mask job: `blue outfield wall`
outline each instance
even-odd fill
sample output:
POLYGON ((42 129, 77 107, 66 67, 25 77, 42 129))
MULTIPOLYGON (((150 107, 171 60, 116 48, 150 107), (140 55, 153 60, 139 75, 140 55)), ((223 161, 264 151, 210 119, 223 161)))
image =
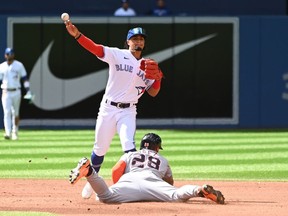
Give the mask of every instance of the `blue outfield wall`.
POLYGON ((260 50, 261 56, 260 66, 261 71, 260 78, 261 82, 260 106, 261 108, 260 125, 270 125, 273 127, 278 125, 283 126, 287 126, 288 114, 288 100, 287 96, 288 90, 288 79, 284 79, 288 72, 288 40, 287 42, 288 30, 286 27, 288 24, 288 19, 272 19, 263 18, 263 22, 261 23, 260 40, 262 45, 260 50))
MULTIPOLYGON (((234 124, 229 123, 213 124, 189 124, 185 127, 196 128, 203 128, 201 127, 216 128, 288 128, 288 36, 288 17, 284 16, 239 16, 239 52, 237 53, 238 63, 238 69, 239 73, 237 79, 237 84, 239 88, 238 95, 239 100, 236 104, 238 112, 238 121, 234 124)), ((0 29, 2 33, 0 36, 0 50, 4 50, 7 45, 7 16, 0 16, 0 29)), ((28 106, 25 103, 21 109, 27 109, 28 106)), ((25 113, 30 111, 24 110, 24 119, 27 118, 25 113)), ((94 119, 98 110, 96 108, 95 115, 90 117, 94 119)), ((169 127, 180 127, 176 124, 169 127)), ((3 117, 2 108, 0 114, 3 117)), ((23 35, 27 33, 23 30, 23 35)), ((49 115, 44 117, 48 119, 49 115)), ((26 55, 29 56, 29 51, 26 55)))
POLYGON ((268 128, 288 127, 288 98, 284 96, 288 91, 288 80, 284 78, 288 71, 288 40, 287 42, 288 30, 286 27, 288 24, 288 17, 262 17, 240 17, 240 51, 239 68, 240 106, 239 127, 268 128))

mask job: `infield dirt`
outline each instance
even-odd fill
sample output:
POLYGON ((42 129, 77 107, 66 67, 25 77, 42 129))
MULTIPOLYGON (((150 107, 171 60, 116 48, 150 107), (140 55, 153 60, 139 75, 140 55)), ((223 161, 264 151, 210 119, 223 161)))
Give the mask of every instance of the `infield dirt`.
MULTIPOLYGON (((95 200, 95 196, 87 200, 81 199, 81 191, 86 181, 84 179, 80 181, 75 185, 70 185, 68 180, 56 180, 0 179, 0 211, 47 212, 62 215, 83 215, 87 216, 91 215, 120 216, 135 215, 164 216, 184 216, 188 215, 207 216, 224 216, 228 215, 237 216, 284 216, 288 215, 288 196, 287 194, 288 182, 259 182, 205 181, 176 181, 175 185, 180 186, 187 184, 192 184, 201 185, 207 183, 219 190, 224 194, 226 203, 223 205, 216 204, 209 200, 202 198, 194 198, 185 203, 165 203, 149 202, 116 204, 104 204, 95 200)), ((107 184, 112 184, 108 180, 107 184)))

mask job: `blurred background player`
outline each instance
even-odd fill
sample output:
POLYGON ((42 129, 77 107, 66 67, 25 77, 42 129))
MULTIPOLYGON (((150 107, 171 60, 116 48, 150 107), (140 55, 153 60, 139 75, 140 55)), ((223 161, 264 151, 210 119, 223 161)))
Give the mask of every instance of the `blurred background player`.
POLYGON ((4 54, 6 61, 0 64, 0 77, 2 93, 2 104, 4 116, 4 125, 5 131, 4 138, 7 139, 18 140, 19 121, 20 121, 19 113, 21 101, 21 80, 23 84, 26 91, 25 99, 32 99, 32 95, 29 89, 29 81, 27 77, 27 73, 23 64, 19 61, 15 59, 15 54, 13 48, 6 48, 4 54))
POLYGON ((122 6, 120 8, 116 9, 115 13, 114 11, 114 16, 136 16, 136 11, 132 8, 130 7, 129 2, 128 0, 121 0, 122 4, 122 6))
POLYGON ((159 150, 162 149, 162 141, 159 135, 152 133, 147 133, 142 139, 140 145, 140 150, 136 152, 131 152, 124 154, 112 169, 112 178, 114 185, 108 187, 104 180, 95 172, 87 158, 82 158, 78 163, 77 167, 71 171, 69 178, 70 183, 74 184, 82 177, 86 177, 93 189, 96 193, 99 200, 105 203, 120 203, 146 201, 179 202, 184 202, 195 197, 204 197, 213 201, 219 204, 224 204, 225 199, 222 193, 211 186, 206 184, 202 186, 194 185, 185 185, 178 188, 173 186, 174 182, 171 169, 168 160, 159 154, 159 150))
MULTIPOLYGON (((136 151, 135 140, 137 106, 138 100, 146 91, 150 96, 154 97, 159 93, 161 86, 161 81, 163 74, 155 60, 142 58, 142 52, 145 47, 145 43, 147 35, 144 29, 140 27, 133 28, 128 31, 125 42, 125 49, 105 46, 94 42, 79 31, 77 27, 69 20, 64 22, 68 33, 75 38, 80 45, 94 55, 100 60, 109 64, 109 73, 108 80, 98 113, 95 130, 95 141, 91 156, 92 165, 95 171, 99 172, 101 165, 104 161, 104 157, 109 148, 115 134, 118 133, 122 147, 123 152, 136 151)), ((82 198, 88 198, 92 195, 93 190, 88 182, 82 190, 82 198)))

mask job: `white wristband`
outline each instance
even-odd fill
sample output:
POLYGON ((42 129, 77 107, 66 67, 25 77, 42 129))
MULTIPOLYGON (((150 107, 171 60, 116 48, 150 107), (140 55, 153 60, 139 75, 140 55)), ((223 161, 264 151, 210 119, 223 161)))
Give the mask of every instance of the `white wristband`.
POLYGON ((25 81, 24 83, 24 87, 27 88, 31 87, 30 86, 30 85, 29 81, 25 81))

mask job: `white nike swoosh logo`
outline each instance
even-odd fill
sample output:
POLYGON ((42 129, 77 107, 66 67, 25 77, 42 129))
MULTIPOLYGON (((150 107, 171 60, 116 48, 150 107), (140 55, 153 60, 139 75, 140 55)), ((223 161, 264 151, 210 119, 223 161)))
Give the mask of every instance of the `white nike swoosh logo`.
MULTIPOLYGON (((105 89, 108 77, 108 68, 93 72, 94 73, 71 79, 63 79, 55 77, 51 72, 48 64, 50 51, 54 42, 52 41, 38 59, 33 68, 30 75, 30 87, 32 92, 35 96, 33 103, 35 106, 44 110, 58 110, 75 104, 83 100, 104 90, 105 89), (40 73, 41 70, 44 73, 40 73)), ((184 43, 171 48, 166 49, 144 56, 144 58, 151 58, 156 60, 160 63, 168 59, 216 36, 216 34, 212 34, 207 36, 184 43)))

